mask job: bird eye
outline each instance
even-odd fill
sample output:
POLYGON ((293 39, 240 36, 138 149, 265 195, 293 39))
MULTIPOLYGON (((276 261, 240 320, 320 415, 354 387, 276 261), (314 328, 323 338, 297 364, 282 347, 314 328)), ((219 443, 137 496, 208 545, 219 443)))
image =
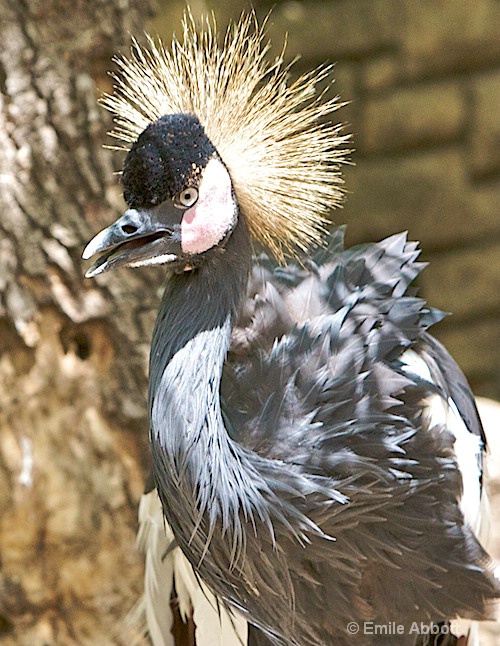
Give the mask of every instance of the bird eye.
POLYGON ((196 188, 190 187, 180 192, 174 201, 175 206, 179 208, 188 208, 194 205, 198 198, 198 192, 196 188))

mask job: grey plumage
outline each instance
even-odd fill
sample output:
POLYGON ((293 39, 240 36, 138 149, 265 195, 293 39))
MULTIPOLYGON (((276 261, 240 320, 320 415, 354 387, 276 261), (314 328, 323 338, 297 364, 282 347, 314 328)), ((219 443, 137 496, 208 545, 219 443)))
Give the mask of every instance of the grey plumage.
MULTIPOLYGON (((267 262, 254 266, 250 290, 256 292, 249 303, 254 329, 236 327, 222 378, 222 412, 218 410, 218 382, 230 334, 229 323, 241 283, 221 307, 206 290, 208 282, 201 274, 199 285, 206 298, 197 293, 187 305, 180 284, 193 279, 174 275, 164 298, 154 336, 151 370, 151 413, 156 480, 167 518, 194 568, 220 597, 228 600, 267 635, 271 643, 302 644, 352 643, 352 637, 342 636, 349 621, 372 617, 381 622, 441 621, 456 615, 482 616, 486 600, 495 595, 496 585, 488 571, 488 559, 456 508, 462 482, 453 454, 453 437, 443 428, 426 428, 422 415, 422 401, 434 391, 446 397, 464 382, 461 373, 439 344, 428 336, 425 330, 443 315, 426 307, 424 300, 404 293, 423 266, 417 259, 416 245, 397 235, 381 243, 343 251, 341 230, 335 231, 325 265, 272 270, 267 262), (408 347, 433 360, 439 386, 413 379, 402 371, 399 357, 408 347), (309 305, 299 309, 303 322, 289 328, 297 293, 306 281, 309 305), (170 357, 184 347, 190 359, 180 355, 173 374, 170 357), (171 340, 170 330, 183 330, 183 338, 171 340), (202 329, 194 330, 191 315, 203 321, 202 329), (176 298, 183 298, 184 308, 177 307, 176 298), (446 361, 446 373, 436 367, 446 361)), ((230 278, 237 276, 228 242, 220 277, 231 294, 230 278)), ((470 429, 479 434, 480 424, 470 399, 466 397, 470 429)), ((241 253, 234 256, 235 264, 241 265, 241 253)))

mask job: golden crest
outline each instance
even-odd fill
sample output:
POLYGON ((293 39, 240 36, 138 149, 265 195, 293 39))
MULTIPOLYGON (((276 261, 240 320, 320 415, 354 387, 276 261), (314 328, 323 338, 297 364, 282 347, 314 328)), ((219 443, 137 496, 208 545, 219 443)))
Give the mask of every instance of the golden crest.
POLYGON ((170 50, 149 36, 146 48, 134 41, 130 57, 115 58, 121 72, 115 76, 114 94, 103 96, 102 103, 114 116, 115 126, 110 134, 125 144, 119 148, 127 150, 150 123, 168 113, 190 113, 197 116, 229 171, 240 208, 245 215, 253 236, 267 247, 281 261, 286 253, 294 254, 298 248, 304 250, 320 242, 329 220, 328 214, 342 199, 340 165, 349 151, 343 148, 350 136, 341 134, 341 126, 328 121, 328 116, 342 105, 337 97, 328 99, 316 89, 319 82, 332 80, 332 66, 320 67, 289 82, 291 64, 284 63, 284 49, 275 60, 268 59, 270 45, 266 40, 264 26, 259 26, 254 14, 244 15, 236 24, 230 25, 220 46, 214 18, 203 18, 199 27, 189 11, 184 15, 182 39, 174 37, 170 50))

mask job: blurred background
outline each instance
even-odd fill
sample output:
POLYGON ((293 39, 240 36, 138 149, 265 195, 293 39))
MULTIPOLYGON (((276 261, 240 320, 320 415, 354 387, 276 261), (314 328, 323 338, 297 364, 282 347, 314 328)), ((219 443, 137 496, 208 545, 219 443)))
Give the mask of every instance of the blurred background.
MULTIPOLYGON (((141 594, 142 561, 134 546, 137 506, 149 465, 145 398, 149 337, 163 281, 162 269, 126 270, 85 282, 80 254, 86 241, 124 210, 117 176, 123 155, 102 148, 111 120, 96 104, 98 94, 111 90, 112 55, 130 51, 130 34, 156 33, 168 44, 173 32, 179 33, 185 3, 172 0, 0 0, 0 334, 0 641, 1 645, 141 644, 122 622, 141 594)), ((297 74, 323 63, 335 63, 333 92, 349 103, 335 115, 353 135, 352 165, 345 168, 347 196, 344 208, 331 215, 336 224, 348 224, 347 243, 374 240, 404 230, 421 242, 423 259, 431 263, 419 280, 421 292, 431 304, 453 314, 432 330, 459 362, 477 395, 500 399, 500 1, 490 0, 291 0, 253 3, 261 20, 272 10, 267 29, 276 54, 287 39, 287 58, 300 57, 293 69, 297 74)), ((235 0, 196 2, 190 3, 194 15, 213 9, 221 31, 249 5, 235 0)), ((499 415, 492 412, 490 425, 494 430, 499 415)), ((490 470, 498 475, 496 458, 490 470)))

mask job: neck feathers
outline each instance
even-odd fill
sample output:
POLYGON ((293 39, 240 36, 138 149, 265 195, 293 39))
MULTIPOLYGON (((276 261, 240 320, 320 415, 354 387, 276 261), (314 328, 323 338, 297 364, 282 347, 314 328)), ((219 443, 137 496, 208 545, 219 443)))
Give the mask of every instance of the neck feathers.
POLYGON ((220 501, 231 498, 231 481, 238 482, 242 465, 236 458, 223 422, 220 404, 220 381, 230 341, 233 321, 241 301, 245 296, 251 257, 249 240, 244 221, 240 219, 224 249, 215 249, 200 268, 171 277, 163 299, 153 335, 150 368, 150 384, 149 399, 152 449, 157 484, 170 524, 179 523, 179 531, 189 542, 195 534, 205 536, 207 546, 211 529, 219 518, 229 527, 231 510, 220 501), (204 522, 208 529, 203 531, 204 522))

